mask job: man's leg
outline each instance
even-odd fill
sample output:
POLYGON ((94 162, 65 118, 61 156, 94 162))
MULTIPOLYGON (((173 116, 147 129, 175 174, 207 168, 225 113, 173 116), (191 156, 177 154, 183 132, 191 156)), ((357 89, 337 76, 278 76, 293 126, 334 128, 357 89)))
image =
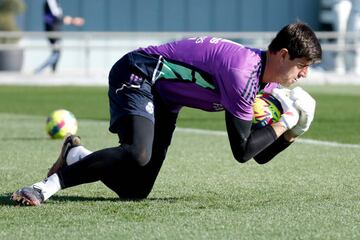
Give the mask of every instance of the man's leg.
POLYGON ((50 61, 48 61, 52 63, 51 64, 52 72, 55 73, 57 68, 58 63, 60 58, 60 49, 56 49, 52 51, 52 57, 50 61))
POLYGON ((123 178, 121 173, 125 173, 130 169, 140 167, 146 164, 150 160, 152 144, 154 133, 154 126, 152 121, 140 116, 133 116, 131 115, 126 117, 120 122, 122 125, 123 133, 120 146, 100 150, 92 153, 72 165, 61 168, 57 173, 59 176, 62 188, 66 188, 86 183, 102 180, 109 177, 115 180, 123 178))
POLYGON ((136 166, 128 167, 127 171, 123 171, 120 178, 105 177, 102 181, 111 189, 115 191, 121 199, 142 199, 147 197, 150 193, 152 189, 161 167, 166 156, 167 151, 171 141, 174 130, 175 130, 178 113, 172 113, 160 100, 155 98, 155 130, 152 148, 152 153, 150 161, 144 166, 136 166))
POLYGON ((137 116, 130 116, 120 121, 119 139, 121 144, 119 147, 104 149, 91 154, 71 166, 62 168, 58 173, 62 184, 62 188, 65 188, 89 182, 100 180, 108 187, 119 195, 120 199, 142 199, 147 197, 151 191, 167 153, 176 124, 178 114, 170 112, 161 102, 157 101, 155 109, 155 132, 150 134, 148 130, 153 128, 152 122, 145 118, 137 116), (88 157, 95 160, 88 160, 88 157), (96 159, 102 159, 98 162, 96 159))
POLYGON ((86 156, 82 159, 70 165, 61 167, 57 172, 53 174, 43 181, 35 184, 30 187, 26 187, 18 190, 12 195, 12 200, 21 204, 30 205, 38 205, 40 204, 61 189, 105 179, 109 179, 113 182, 121 184, 109 187, 117 193, 122 184, 132 184, 132 179, 127 179, 128 173, 136 171, 143 166, 150 160, 151 154, 152 144, 154 133, 154 125, 152 121, 144 117, 129 115, 121 122, 121 129, 124 129, 120 146, 101 150, 92 153, 86 156))

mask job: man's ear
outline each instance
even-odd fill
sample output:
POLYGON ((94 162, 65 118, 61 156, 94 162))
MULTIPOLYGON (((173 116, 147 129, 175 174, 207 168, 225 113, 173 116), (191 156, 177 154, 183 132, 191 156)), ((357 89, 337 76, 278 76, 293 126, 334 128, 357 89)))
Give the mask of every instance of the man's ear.
POLYGON ((287 49, 285 48, 283 48, 279 50, 278 53, 281 60, 282 61, 283 61, 288 58, 289 58, 288 55, 289 53, 287 49))

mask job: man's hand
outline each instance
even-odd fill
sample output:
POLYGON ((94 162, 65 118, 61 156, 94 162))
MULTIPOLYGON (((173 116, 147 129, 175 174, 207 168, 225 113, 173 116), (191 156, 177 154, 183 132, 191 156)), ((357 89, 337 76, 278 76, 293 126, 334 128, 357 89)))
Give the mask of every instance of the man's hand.
POLYGON ((288 130, 293 128, 298 123, 299 119, 299 112, 297 108, 295 107, 295 103, 293 99, 290 98, 290 93, 292 92, 288 89, 282 89, 277 88, 273 89, 272 94, 281 104, 283 111, 283 113, 279 121, 283 126, 285 128, 288 130))
POLYGON ((63 21, 64 24, 67 25, 81 26, 84 25, 85 21, 83 18, 79 17, 64 16, 63 21))
POLYGON ((296 108, 300 111, 300 115, 299 120, 295 127, 293 127, 290 131, 291 134, 295 136, 299 136, 305 133, 309 128, 313 120, 315 112, 316 102, 307 92, 300 87, 297 87, 290 91, 290 97, 295 103, 296 108))
POLYGON ((79 17, 74 17, 72 20, 72 24, 76 26, 83 26, 85 22, 85 20, 83 18, 79 17))

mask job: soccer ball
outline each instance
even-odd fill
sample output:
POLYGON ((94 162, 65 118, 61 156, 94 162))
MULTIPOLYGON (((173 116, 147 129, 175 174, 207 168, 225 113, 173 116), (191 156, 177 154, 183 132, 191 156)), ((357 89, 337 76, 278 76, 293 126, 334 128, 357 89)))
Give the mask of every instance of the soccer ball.
POLYGON ((252 106, 253 108, 253 112, 252 129, 258 129, 266 126, 271 123, 278 122, 280 118, 283 111, 281 105, 281 103, 274 97, 270 94, 266 93, 261 93, 257 95, 255 100, 252 106))
POLYGON ((51 138, 56 139, 60 139, 64 138, 67 134, 76 134, 78 126, 77 121, 74 115, 69 111, 64 109, 60 109, 52 112, 48 117, 46 121, 46 131, 51 138))

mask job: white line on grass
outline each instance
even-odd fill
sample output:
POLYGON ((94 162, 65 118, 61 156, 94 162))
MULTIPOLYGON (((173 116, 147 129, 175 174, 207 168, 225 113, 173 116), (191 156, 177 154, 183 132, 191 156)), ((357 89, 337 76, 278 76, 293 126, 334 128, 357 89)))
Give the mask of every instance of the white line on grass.
MULTIPOLYGON (((360 148, 360 144, 348 144, 335 142, 325 141, 316 140, 308 139, 302 139, 304 138, 297 140, 298 143, 302 143, 314 145, 330 146, 335 147, 355 148, 360 148)), ((227 134, 225 131, 207 130, 198 129, 184 128, 176 128, 176 131, 180 132, 198 134, 202 135, 221 136, 227 136, 227 134)))

